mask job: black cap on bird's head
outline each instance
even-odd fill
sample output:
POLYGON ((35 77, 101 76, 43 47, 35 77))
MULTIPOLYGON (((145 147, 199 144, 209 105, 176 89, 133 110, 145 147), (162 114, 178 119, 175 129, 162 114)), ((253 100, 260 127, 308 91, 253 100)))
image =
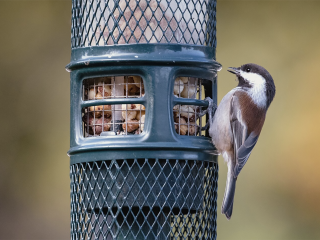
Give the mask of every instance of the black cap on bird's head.
POLYGON ((244 73, 254 73, 258 74, 263 77, 266 81, 270 80, 274 81, 273 80, 271 76, 267 70, 261 66, 251 63, 247 63, 249 64, 245 64, 238 68, 230 67, 228 69, 229 72, 237 75, 241 75, 242 71, 244 73))

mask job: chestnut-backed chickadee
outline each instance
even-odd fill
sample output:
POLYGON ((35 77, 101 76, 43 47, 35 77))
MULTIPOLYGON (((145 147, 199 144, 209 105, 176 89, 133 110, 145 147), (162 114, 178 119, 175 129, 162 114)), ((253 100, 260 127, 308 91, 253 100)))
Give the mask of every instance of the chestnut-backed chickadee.
POLYGON ((241 170, 247 161, 255 144, 256 144, 266 117, 266 113, 275 95, 275 87, 273 79, 267 70, 260 66, 255 64, 246 64, 238 68, 229 68, 228 71, 236 75, 239 82, 238 86, 225 95, 221 101, 213 117, 209 113, 209 121, 210 123, 209 134, 217 150, 218 154, 222 154, 223 158, 227 162, 228 170, 227 179, 224 197, 222 205, 222 212, 229 220, 232 214, 235 190, 237 178, 241 170))

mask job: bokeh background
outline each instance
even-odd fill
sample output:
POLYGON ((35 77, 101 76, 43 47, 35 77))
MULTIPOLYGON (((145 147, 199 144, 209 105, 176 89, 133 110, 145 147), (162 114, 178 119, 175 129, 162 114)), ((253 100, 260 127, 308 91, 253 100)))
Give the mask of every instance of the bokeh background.
MULTIPOLYGON (((270 108, 260 139, 238 180, 234 208, 234 214, 230 222, 220 213, 220 209, 225 185, 227 167, 219 156, 220 170, 218 208, 218 239, 277 240, 320 239, 320 159, 319 155, 320 143, 320 110, 320 1, 240 1, 217 0, 217 59, 224 67, 218 76, 218 101, 232 88, 236 86, 235 77, 226 71, 228 66, 237 67, 250 61, 266 67, 274 78, 277 89, 276 97, 270 108)), ((68 239, 70 230, 69 167, 69 160, 67 153, 69 146, 69 74, 64 69, 70 58, 71 0, 51 1, 11 1, 1 0, 0 5, 0 87, 1 91, 0 98, 0 239, 68 239)))

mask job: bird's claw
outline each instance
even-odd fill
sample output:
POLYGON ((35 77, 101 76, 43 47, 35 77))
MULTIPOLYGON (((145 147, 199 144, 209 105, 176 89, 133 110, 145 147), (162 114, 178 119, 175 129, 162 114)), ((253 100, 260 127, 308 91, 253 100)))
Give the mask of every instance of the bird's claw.
POLYGON ((208 106, 206 110, 200 112, 200 117, 201 117, 208 113, 209 117, 209 119, 204 127, 201 128, 201 131, 206 130, 207 130, 208 126, 212 123, 212 118, 214 114, 217 107, 216 105, 210 97, 206 97, 204 100, 208 102, 208 106))
POLYGON ((199 116, 200 114, 200 118, 201 117, 208 113, 210 110, 210 109, 212 110, 213 108, 217 108, 213 105, 216 105, 212 102, 214 101, 209 97, 207 97, 203 100, 208 102, 208 106, 206 110, 200 112, 199 116))
POLYGON ((201 127, 200 131, 204 131, 207 130, 208 126, 209 128, 209 121, 207 121, 206 125, 203 127, 201 127))

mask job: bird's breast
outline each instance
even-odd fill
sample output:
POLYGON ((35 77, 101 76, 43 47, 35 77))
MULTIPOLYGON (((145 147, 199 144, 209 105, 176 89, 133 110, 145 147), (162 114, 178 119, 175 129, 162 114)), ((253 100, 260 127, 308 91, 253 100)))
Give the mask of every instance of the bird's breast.
POLYGON ((232 132, 230 124, 230 103, 235 90, 232 90, 224 96, 219 105, 214 115, 212 124, 210 125, 209 134, 212 139, 213 143, 219 152, 221 153, 224 151, 230 151, 232 147, 232 132))

